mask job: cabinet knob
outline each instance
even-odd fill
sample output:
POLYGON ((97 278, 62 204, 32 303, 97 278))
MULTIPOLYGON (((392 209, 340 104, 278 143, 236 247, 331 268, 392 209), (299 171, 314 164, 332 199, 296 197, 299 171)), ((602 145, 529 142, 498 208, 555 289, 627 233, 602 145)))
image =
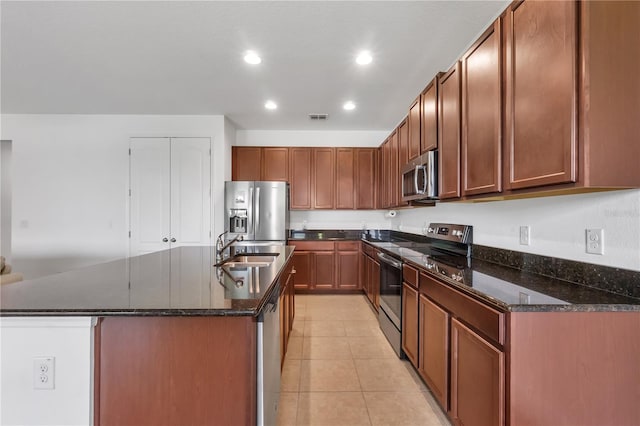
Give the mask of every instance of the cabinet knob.
POLYGON ((171 238, 170 242, 171 241, 173 243, 177 242, 176 241, 176 239, 175 238, 171 238))
POLYGON ((291 274, 296 274, 296 272, 297 272, 295 268, 294 267, 291 271, 291 274))
POLYGON ((168 238, 166 238, 166 237, 161 240, 164 242, 168 242, 169 241, 168 238))

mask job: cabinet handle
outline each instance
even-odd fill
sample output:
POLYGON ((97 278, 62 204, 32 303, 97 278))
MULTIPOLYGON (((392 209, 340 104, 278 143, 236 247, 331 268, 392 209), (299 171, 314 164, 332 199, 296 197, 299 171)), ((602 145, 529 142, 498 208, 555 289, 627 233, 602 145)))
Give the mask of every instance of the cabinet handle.
POLYGON ((166 237, 161 240, 164 242, 168 242, 169 241, 168 238, 166 238, 166 237))
POLYGON ((170 242, 171 241, 173 243, 177 242, 176 241, 176 239, 175 238, 171 238, 170 242))

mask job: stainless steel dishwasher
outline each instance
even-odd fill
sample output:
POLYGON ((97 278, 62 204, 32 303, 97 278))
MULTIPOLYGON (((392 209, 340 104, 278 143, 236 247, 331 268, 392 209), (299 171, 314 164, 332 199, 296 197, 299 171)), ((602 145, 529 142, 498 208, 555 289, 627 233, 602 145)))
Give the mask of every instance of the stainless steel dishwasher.
POLYGON ((257 328, 257 426, 276 426, 277 414, 280 391, 280 373, 280 319, 278 302, 279 298, 279 287, 273 290, 272 296, 263 309, 258 319, 257 328))

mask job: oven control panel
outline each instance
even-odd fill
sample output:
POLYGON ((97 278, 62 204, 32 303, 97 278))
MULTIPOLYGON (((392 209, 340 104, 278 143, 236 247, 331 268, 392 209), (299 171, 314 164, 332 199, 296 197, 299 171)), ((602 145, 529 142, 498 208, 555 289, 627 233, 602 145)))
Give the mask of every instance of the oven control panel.
POLYGON ((432 223, 426 228, 426 236, 431 238, 444 240, 453 241, 465 244, 471 244, 472 240, 472 227, 467 225, 432 223))

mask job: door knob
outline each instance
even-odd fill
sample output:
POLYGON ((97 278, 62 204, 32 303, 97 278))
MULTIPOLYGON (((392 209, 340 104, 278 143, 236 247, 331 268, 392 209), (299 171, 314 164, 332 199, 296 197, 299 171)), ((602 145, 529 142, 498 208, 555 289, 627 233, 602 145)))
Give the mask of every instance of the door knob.
POLYGON ((169 241, 168 238, 166 238, 166 237, 161 240, 164 242, 168 242, 169 241))
POLYGON ((170 242, 171 241, 173 243, 177 242, 176 241, 176 239, 175 238, 171 238, 170 242))

